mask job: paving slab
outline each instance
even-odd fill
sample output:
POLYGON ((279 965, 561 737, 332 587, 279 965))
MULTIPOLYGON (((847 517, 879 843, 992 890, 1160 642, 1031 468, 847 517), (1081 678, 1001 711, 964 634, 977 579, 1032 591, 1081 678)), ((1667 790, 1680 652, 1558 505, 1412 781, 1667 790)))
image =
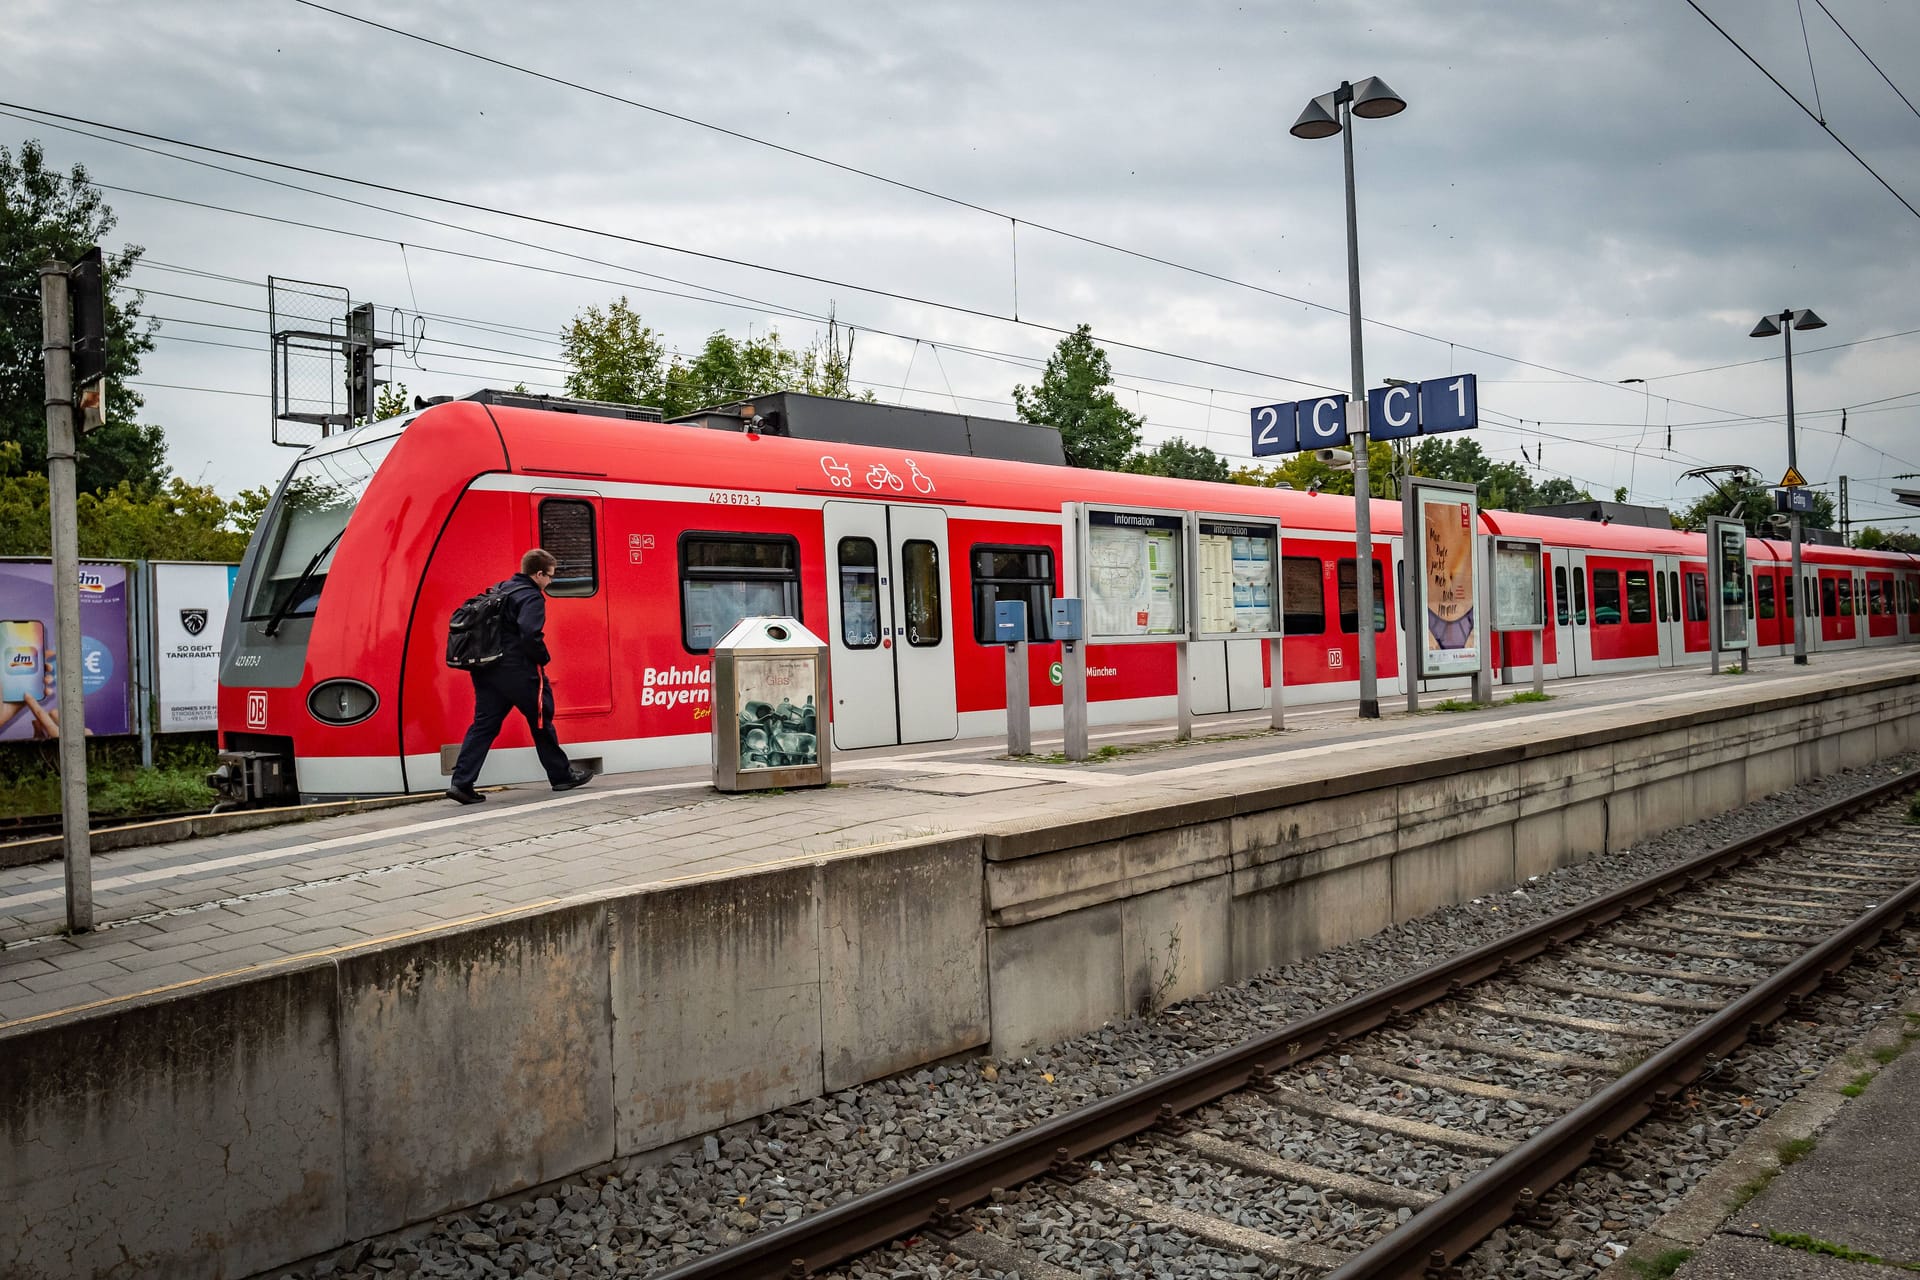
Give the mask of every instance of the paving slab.
POLYGON ((1814 1151, 1779 1177, 1735 1218, 1731 1225, 1742 1232, 1804 1236, 1833 1243, 1898 1264, 1920 1263, 1920 1177, 1916 1177, 1916 1150, 1920 1148, 1920 1053, 1908 1053, 1877 1073, 1864 1093, 1847 1105, 1820 1138, 1814 1151))

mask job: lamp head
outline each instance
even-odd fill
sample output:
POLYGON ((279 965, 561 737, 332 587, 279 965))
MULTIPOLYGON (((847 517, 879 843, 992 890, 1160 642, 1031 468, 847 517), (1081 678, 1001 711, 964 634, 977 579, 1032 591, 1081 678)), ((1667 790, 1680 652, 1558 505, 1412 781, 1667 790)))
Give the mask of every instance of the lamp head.
POLYGON ((1353 86, 1352 113, 1366 119, 1382 118, 1397 114, 1406 108, 1407 103, 1378 77, 1367 77, 1353 86))
POLYGON ((1808 330, 1826 327, 1826 322, 1820 318, 1808 308, 1793 312, 1792 325, 1796 330, 1808 330))
POLYGON ((1311 99, 1289 132, 1294 136, 1305 139, 1319 139, 1337 135, 1342 127, 1333 111, 1334 104, 1333 95, 1327 94, 1311 99))
POLYGON ((1769 338, 1775 336, 1779 336, 1782 331, 1772 316, 1762 318, 1750 333, 1749 337, 1762 338, 1769 338))

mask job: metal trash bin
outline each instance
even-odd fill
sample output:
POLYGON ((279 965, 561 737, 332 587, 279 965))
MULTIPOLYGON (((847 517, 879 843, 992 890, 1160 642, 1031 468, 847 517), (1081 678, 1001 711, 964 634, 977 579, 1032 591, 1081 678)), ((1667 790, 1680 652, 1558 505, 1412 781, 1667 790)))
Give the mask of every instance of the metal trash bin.
POLYGON ((830 730, 825 718, 830 703, 828 646, 792 617, 757 617, 740 620, 713 649, 713 766, 715 787, 723 792, 822 785, 830 783, 830 730))

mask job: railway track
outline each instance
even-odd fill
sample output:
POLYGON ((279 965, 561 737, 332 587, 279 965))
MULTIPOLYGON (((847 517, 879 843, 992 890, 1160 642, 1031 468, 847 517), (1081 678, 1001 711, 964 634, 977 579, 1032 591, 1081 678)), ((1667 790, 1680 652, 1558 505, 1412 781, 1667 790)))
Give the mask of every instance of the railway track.
POLYGON ((1253 1258, 1260 1276, 1435 1280, 1487 1235, 1510 1221, 1544 1221, 1550 1189, 1587 1163, 1618 1164, 1620 1138, 1837 975, 1854 958, 1920 911, 1920 831, 1897 800, 1920 786, 1910 774, 1617 890, 1558 916, 1128 1090, 665 1273, 662 1280, 811 1276, 893 1242, 917 1237, 935 1247, 888 1254, 888 1275, 935 1269, 948 1253, 1033 1280, 1082 1274, 1047 1255, 1049 1243, 1091 1235, 1111 1273, 1150 1267, 1141 1245, 1184 1260, 1211 1253, 1236 1272, 1253 1258), (1114 1224, 1145 1224, 1129 1241, 1114 1224))

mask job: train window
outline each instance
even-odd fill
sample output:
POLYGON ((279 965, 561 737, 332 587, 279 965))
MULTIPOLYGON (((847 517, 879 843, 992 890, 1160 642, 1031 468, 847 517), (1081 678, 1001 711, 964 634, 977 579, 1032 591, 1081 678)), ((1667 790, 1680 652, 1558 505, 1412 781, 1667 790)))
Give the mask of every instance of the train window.
POLYGON ((1683 615, 1682 609, 1681 574, 1678 570, 1665 573, 1670 617, 1675 621, 1680 621, 1683 615))
POLYGON ((314 456, 296 463, 266 513, 272 524, 260 544, 263 550, 252 572, 255 576, 246 616, 249 621, 265 620, 277 614, 293 617, 312 616, 333 560, 333 555, 351 515, 379 466, 400 438, 396 435, 314 456))
POLYGON ((1765 620, 1770 620, 1776 617, 1775 584, 1772 574, 1757 577, 1755 584, 1755 596, 1758 618, 1765 620))
POLYGON ((1021 601, 1026 604, 1029 641, 1044 642, 1051 640, 1051 603, 1054 593, 1053 553, 1049 548, 1026 546, 973 546, 971 553, 974 638, 982 645, 994 645, 994 605, 1001 601, 1021 601))
POLYGON ((706 653, 744 617, 783 616, 801 619, 799 543, 791 536, 738 533, 688 533, 680 538, 681 604, 684 646, 692 653, 706 653))
POLYGON ((912 647, 939 647, 944 637, 939 551, 933 542, 925 540, 908 540, 903 545, 902 583, 905 599, 907 643, 912 647))
POLYGON ((1576 567, 1573 572, 1574 621, 1578 625, 1587 625, 1588 619, 1586 584, 1586 571, 1582 568, 1576 567))
POLYGON ((1855 607, 1853 584, 1850 577, 1842 577, 1837 583, 1840 616, 1849 617, 1854 615, 1855 607))
POLYGON ((1690 622, 1702 623, 1707 621, 1707 592, 1706 575, 1702 573, 1688 573, 1686 577, 1685 601, 1686 605, 1686 620, 1690 622))
POLYGON ((559 562, 547 592, 552 597, 587 597, 596 593, 598 586, 594 509, 591 503, 577 499, 546 498, 539 503, 539 545, 555 556, 559 562))
POLYGON ((1791 577, 1782 577, 1780 581, 1781 595, 1785 618, 1792 619, 1796 616, 1796 594, 1791 588, 1791 577))
POLYGON ((1840 612, 1835 581, 1831 578, 1823 578, 1820 582, 1820 600, 1822 611, 1827 617, 1838 616, 1840 612))
POLYGON ((1654 575, 1655 596, 1657 600, 1658 620, 1663 623, 1669 620, 1670 613, 1664 573, 1656 571, 1654 575))
POLYGON ((1633 623, 1647 623, 1653 620, 1652 590, 1649 571, 1631 570, 1625 574, 1626 592, 1627 620, 1633 623))
POLYGON ((1564 566, 1555 566, 1553 571, 1556 614, 1556 624, 1562 626, 1569 625, 1570 620, 1569 607, 1567 573, 1564 566))
POLYGON ((842 642, 848 649, 865 650, 878 648, 880 643, 880 605, 877 545, 870 539, 862 537, 842 537, 837 545, 842 642))
POLYGON ((1821 615, 1820 598, 1816 590, 1814 579, 1812 575, 1802 575, 1803 599, 1807 614, 1811 617, 1816 617, 1821 615))
POLYGON ((1316 557, 1285 556, 1282 560, 1282 596, 1284 612, 1284 634, 1289 635, 1324 635, 1326 624, 1322 562, 1316 557))
MULTIPOLYGON (((1357 581, 1356 562, 1352 557, 1337 561, 1337 580, 1341 633, 1357 634, 1358 624, 1357 581)), ((1382 632, 1386 629, 1384 599, 1384 582, 1381 568, 1378 561, 1372 563, 1374 632, 1382 632)))
POLYGON ((1621 609, 1620 574, 1615 570, 1592 570, 1593 625, 1607 625, 1618 624, 1622 619, 1621 609))
POLYGON ((1755 617, 1755 596, 1756 582, 1755 575, 1750 572, 1748 576, 1747 589, 1747 615, 1750 621, 1755 617))

